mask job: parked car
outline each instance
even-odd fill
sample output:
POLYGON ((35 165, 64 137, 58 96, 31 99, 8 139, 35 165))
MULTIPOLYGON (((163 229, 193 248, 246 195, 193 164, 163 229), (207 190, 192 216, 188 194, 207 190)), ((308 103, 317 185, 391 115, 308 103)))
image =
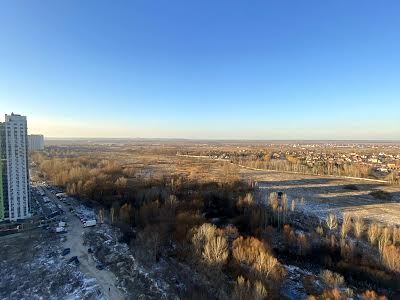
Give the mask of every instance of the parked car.
POLYGON ((72 263, 73 262, 77 265, 81 264, 80 263, 79 260, 77 256, 75 256, 71 257, 68 261, 68 263, 72 263))
POLYGON ((104 265, 100 263, 99 262, 96 266, 97 269, 99 270, 103 270, 104 269, 104 265))
POLYGON ((58 233, 64 233, 65 232, 65 228, 63 227, 56 227, 55 232, 58 233))
POLYGON ((71 248, 65 248, 62 253, 62 256, 66 256, 67 255, 71 252, 70 249, 71 248))

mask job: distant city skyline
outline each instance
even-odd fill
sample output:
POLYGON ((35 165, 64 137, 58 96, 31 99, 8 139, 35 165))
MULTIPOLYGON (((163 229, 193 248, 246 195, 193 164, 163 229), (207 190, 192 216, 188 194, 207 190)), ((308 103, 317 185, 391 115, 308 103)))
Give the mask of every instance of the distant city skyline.
POLYGON ((29 133, 59 138, 165 138, 220 139, 400 140, 400 34, 399 1, 392 1, 378 4, 374 1, 308 2, 290 1, 281 2, 259 1, 205 1, 190 3, 183 1, 122 1, 117 4, 100 1, 71 1, 0 2, 0 121, 11 112, 27 116, 29 133))

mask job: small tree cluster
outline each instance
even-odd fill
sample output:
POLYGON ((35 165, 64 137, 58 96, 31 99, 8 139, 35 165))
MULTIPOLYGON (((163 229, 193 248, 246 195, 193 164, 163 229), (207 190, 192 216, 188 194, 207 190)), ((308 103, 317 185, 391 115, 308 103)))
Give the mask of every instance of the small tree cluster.
POLYGON ((239 276, 236 281, 234 289, 232 295, 232 299, 235 300, 246 300, 251 299, 258 300, 262 300, 267 298, 268 294, 267 290, 261 281, 256 280, 253 284, 249 281, 251 280, 246 280, 243 276, 239 276))
POLYGON ((193 230, 192 243, 194 247, 195 251, 202 260, 209 265, 215 267, 220 268, 226 261, 228 257, 229 253, 228 244, 226 239, 223 235, 222 237, 216 226, 208 223, 206 223, 198 227, 193 230))
POLYGON ((268 201, 269 206, 272 211, 271 220, 271 224, 275 224, 279 228, 281 228, 284 223, 285 225, 287 221, 289 216, 289 212, 295 210, 295 203, 292 201, 291 207, 289 207, 289 202, 288 197, 286 193, 282 193, 280 197, 279 197, 278 193, 274 192, 273 192, 269 194, 268 201))
POLYGON ((263 243, 259 240, 253 237, 246 238, 240 237, 233 242, 233 256, 236 261, 240 264, 246 265, 252 269, 253 273, 261 278, 263 277, 270 278, 276 277, 278 274, 274 273, 279 269, 280 265, 277 259, 271 255, 263 243))

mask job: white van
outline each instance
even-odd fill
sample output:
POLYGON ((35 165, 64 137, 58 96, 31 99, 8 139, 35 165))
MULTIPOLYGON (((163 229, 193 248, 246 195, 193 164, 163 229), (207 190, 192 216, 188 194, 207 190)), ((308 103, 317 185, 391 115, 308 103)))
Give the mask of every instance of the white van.
POLYGON ((97 224, 96 220, 89 220, 85 222, 83 226, 85 227, 89 227, 94 226, 97 224))

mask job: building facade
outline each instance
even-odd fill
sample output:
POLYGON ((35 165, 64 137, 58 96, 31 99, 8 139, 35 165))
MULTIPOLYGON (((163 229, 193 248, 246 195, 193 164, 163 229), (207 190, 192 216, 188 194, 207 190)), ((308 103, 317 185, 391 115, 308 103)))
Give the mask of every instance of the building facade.
POLYGON ((7 170, 6 147, 5 124, 0 122, 0 221, 5 220, 3 219, 8 219, 8 191, 7 170))
POLYGON ((29 151, 39 151, 44 149, 44 136, 35 134, 36 135, 31 134, 33 135, 28 135, 28 147, 29 151))
POLYGON ((28 156, 27 122, 26 117, 18 115, 13 114, 5 116, 5 122, 0 125, 0 204, 0 220, 8 220, 13 221, 30 217, 30 204, 29 181, 28 156))

